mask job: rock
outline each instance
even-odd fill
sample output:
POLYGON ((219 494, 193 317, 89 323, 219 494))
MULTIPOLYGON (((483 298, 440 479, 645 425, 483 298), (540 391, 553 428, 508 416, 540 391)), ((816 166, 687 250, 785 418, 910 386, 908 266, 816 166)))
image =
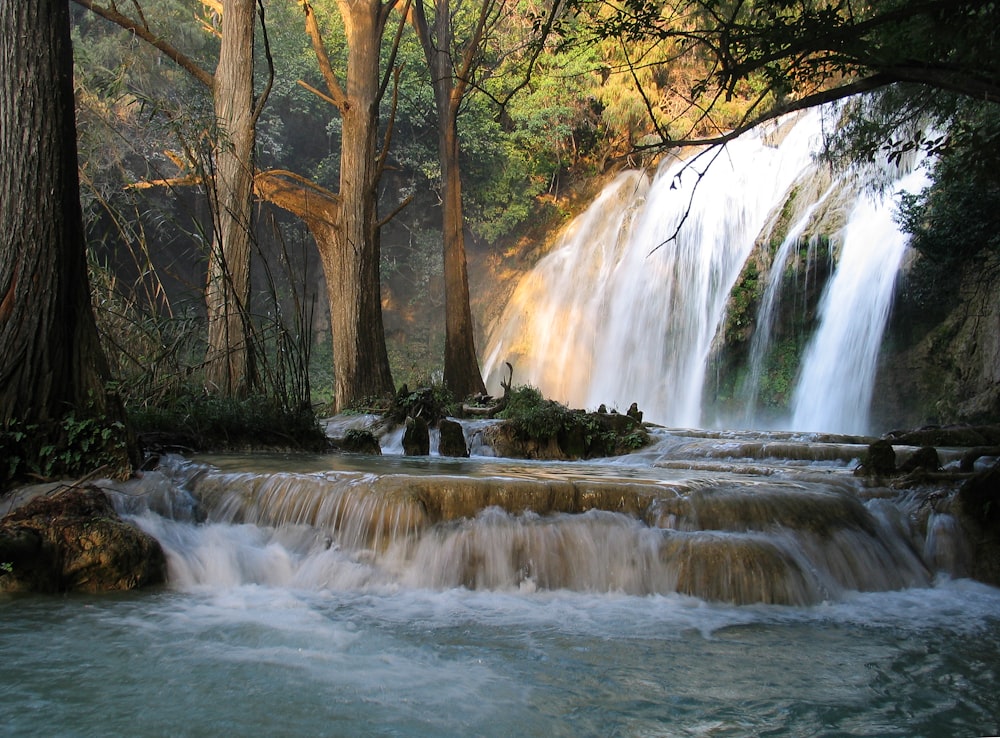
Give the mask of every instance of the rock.
POLYGON ((408 417, 406 420, 405 429, 402 441, 405 456, 425 456, 429 454, 430 450, 430 445, 429 430, 427 422, 421 417, 408 417))
POLYGON ((439 424, 440 437, 439 452, 442 456, 455 457, 469 457, 469 451, 464 436, 464 432, 460 423, 454 420, 448 419, 442 419, 439 424))
POLYGON ((889 441, 882 439, 870 444, 865 458, 859 470, 865 475, 879 477, 896 474, 895 450, 889 441))
POLYGON ((84 592, 93 593, 126 590, 164 582, 166 577, 166 558, 157 540, 118 517, 103 491, 95 487, 69 488, 50 496, 39 496, 0 519, 0 591, 67 592, 84 592))
POLYGON ((987 470, 973 476, 964 483, 956 496, 954 512, 971 534, 966 537, 973 546, 972 565, 972 576, 978 580, 1000 587, 1000 462, 987 470))
POLYGON ((949 447, 968 447, 987 446, 1000 444, 1000 426, 994 425, 952 425, 950 426, 925 426, 916 430, 904 431, 895 431, 886 435, 886 438, 897 444, 903 445, 949 447))
POLYGON ((925 446, 920 448, 907 458, 898 468, 898 472, 902 474, 907 474, 919 470, 934 472, 939 470, 941 466, 939 456, 937 450, 931 446, 925 446))
POLYGON ((378 439, 373 432, 367 430, 349 429, 343 438, 336 442, 336 445, 344 451, 372 455, 381 455, 381 448, 378 439))

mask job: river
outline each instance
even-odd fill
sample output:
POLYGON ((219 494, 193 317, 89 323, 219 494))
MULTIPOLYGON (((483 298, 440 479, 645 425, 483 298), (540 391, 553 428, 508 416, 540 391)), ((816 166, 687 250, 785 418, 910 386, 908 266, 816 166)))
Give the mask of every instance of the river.
MULTIPOLYGON (((851 474, 858 446, 846 438, 658 431, 656 445, 634 457, 571 464, 520 462, 478 456, 468 460, 345 456, 168 458, 163 470, 124 486, 107 483, 121 510, 161 540, 169 555, 170 583, 162 589, 110 596, 8 597, 0 598, 0 723, 11 736, 682 736, 997 735, 1000 731, 1000 591, 943 570, 936 555, 909 522, 916 518, 912 495, 866 488, 851 474), (884 574, 842 574, 822 557, 848 557, 810 543, 810 535, 835 540, 840 530, 798 519, 791 506, 777 525, 743 524, 701 506, 694 517, 676 512, 655 519, 604 509, 553 513, 511 512, 494 505, 470 518, 448 520, 443 502, 438 517, 418 520, 373 504, 374 495, 400 503, 399 490, 470 489, 453 480, 471 480, 489 493, 519 500, 519 484, 571 485, 577 500, 598 499, 590 486, 633 489, 638 500, 651 485, 658 501, 724 498, 741 489, 752 499, 806 495, 855 500, 864 510, 864 535, 882 541, 898 537, 907 553, 886 554, 910 583, 883 586, 884 574), (784 541, 811 551, 792 562, 814 579, 807 604, 767 604, 767 596, 699 596, 679 591, 668 571, 649 573, 668 559, 666 540, 701 537, 784 541), (557 542, 566 572, 584 568, 560 586, 541 558, 557 542), (469 557, 457 582, 442 575, 459 549, 469 557), (368 528, 352 527, 350 510, 365 510, 368 528), (314 504, 339 499, 335 515, 314 504), (638 555, 651 539, 658 556, 638 555)), ((733 558, 711 568, 715 577, 731 578, 733 558)))

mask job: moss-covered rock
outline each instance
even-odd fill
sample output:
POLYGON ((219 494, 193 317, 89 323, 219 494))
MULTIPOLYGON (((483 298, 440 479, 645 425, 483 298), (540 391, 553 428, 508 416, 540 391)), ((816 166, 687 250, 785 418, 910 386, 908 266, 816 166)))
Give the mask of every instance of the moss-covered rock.
POLYGON ((570 409, 555 401, 545 399, 536 388, 524 386, 513 389, 507 396, 507 406, 500 416, 505 422, 486 430, 484 437, 499 456, 538 459, 585 459, 621 455, 641 448, 649 443, 649 435, 640 421, 641 413, 636 407, 631 414, 592 412, 570 409))

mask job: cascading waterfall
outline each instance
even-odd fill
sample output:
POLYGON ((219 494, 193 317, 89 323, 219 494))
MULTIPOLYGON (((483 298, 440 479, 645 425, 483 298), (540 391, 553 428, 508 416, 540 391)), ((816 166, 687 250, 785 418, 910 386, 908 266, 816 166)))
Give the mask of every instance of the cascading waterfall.
POLYGON ((775 254, 772 267, 767 277, 765 290, 758 313, 756 325, 751 345, 748 387, 748 396, 746 403, 745 423, 750 427, 754 425, 757 408, 757 391, 764 368, 764 360, 770 347, 770 341, 775 312, 781 292, 782 278, 791 251, 798 246, 816 211, 836 189, 836 183, 828 188, 815 202, 809 204, 805 212, 790 229, 775 254))
POLYGON ((777 147, 762 129, 715 152, 710 165, 680 161, 660 169, 648 187, 641 184, 643 175, 633 172, 621 175, 564 235, 560 244, 520 283, 489 342, 483 369, 491 387, 498 387, 505 360, 513 363, 517 382, 537 386, 544 394, 575 406, 613 405, 623 409, 636 401, 649 419, 673 425, 698 425, 705 364, 731 289, 770 212, 809 161, 820 132, 821 113, 812 111, 793 127, 780 130, 786 139, 777 147), (625 218, 621 210, 620 197, 634 191, 642 196, 629 201, 625 218))
MULTIPOLYGON (((817 190, 814 202, 795 204, 801 209, 784 238, 786 251, 795 245, 814 219, 814 210, 833 208, 846 213, 826 236, 840 252, 835 275, 828 285, 819 328, 803 361, 794 408, 787 423, 793 429, 865 433, 879 341, 887 318, 895 277, 906 242, 894 223, 889 200, 862 193, 864 188, 848 181, 817 189, 814 153, 822 139, 825 111, 814 110, 770 128, 758 130, 727 145, 707 168, 690 162, 665 163, 647 186, 636 171, 620 175, 562 237, 555 248, 522 280, 489 338, 483 367, 489 387, 498 392, 505 361, 515 366, 515 383, 535 385, 546 395, 577 408, 605 404, 622 410, 636 401, 648 420, 675 427, 697 427, 702 421, 702 395, 708 361, 723 322, 730 293, 755 245, 767 241, 778 215, 797 191, 817 190)), ((758 317, 758 373, 772 320, 767 312, 758 317)), ((896 189, 920 187, 920 174, 898 181, 896 189)), ((773 269, 783 270, 785 254, 776 255, 773 269)), ((752 413, 755 390, 751 389, 747 409, 752 413)), ((776 293, 763 306, 773 312, 776 293)))
MULTIPOLYGON (((824 294, 820 307, 820 326, 806 351, 793 399, 792 428, 847 433, 868 433, 868 413, 874 385, 876 364, 883 331, 888 319, 895 280, 907 246, 908 237, 900 231, 889 215, 885 199, 872 194, 865 194, 860 198, 843 232, 841 251, 836 270, 824 294)), ((919 191, 929 183, 926 174, 918 168, 898 181, 892 193, 919 191)))
MULTIPOLYGON (((118 498, 118 507, 161 541, 168 555, 171 581, 185 586, 257 584, 314 588, 363 589, 392 587, 515 591, 564 590, 642 595, 679 593, 737 604, 761 602, 804 605, 842 596, 846 591, 880 591, 928 585, 930 573, 923 559, 938 559, 956 547, 946 542, 919 553, 912 528, 868 507, 834 477, 804 482, 650 472, 649 478, 591 477, 592 468, 502 473, 499 467, 486 477, 337 471, 314 473, 225 472, 178 461, 168 461, 161 472, 148 474, 118 498), (205 522, 195 524, 197 508, 205 522)), ((717 442, 703 439, 706 451, 717 442)))

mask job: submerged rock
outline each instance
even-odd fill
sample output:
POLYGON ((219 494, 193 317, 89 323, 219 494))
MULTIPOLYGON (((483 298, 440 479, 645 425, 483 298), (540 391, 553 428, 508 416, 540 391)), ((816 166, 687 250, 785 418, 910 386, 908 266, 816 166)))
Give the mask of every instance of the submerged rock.
POLYGON ((95 487, 70 487, 51 495, 37 497, 0 520, 0 592, 83 592, 94 593, 125 590, 165 582, 166 560, 160 544, 153 538, 119 517, 104 492, 95 487))
POLYGON ((900 464, 898 471, 902 474, 907 474, 919 470, 931 472, 935 472, 939 470, 941 466, 940 458, 936 449, 932 446, 925 446, 920 448, 908 457, 904 462, 900 464))
POLYGON ((962 523, 970 533, 968 539, 973 549, 972 577, 996 586, 1000 586, 1000 462, 987 470, 977 474, 966 481, 960 488, 955 501, 955 509, 962 523))
POLYGON ((883 477, 890 476, 896 473, 896 458, 895 451, 891 443, 887 440, 882 439, 870 444, 866 455, 859 470, 864 475, 872 477, 883 477))

